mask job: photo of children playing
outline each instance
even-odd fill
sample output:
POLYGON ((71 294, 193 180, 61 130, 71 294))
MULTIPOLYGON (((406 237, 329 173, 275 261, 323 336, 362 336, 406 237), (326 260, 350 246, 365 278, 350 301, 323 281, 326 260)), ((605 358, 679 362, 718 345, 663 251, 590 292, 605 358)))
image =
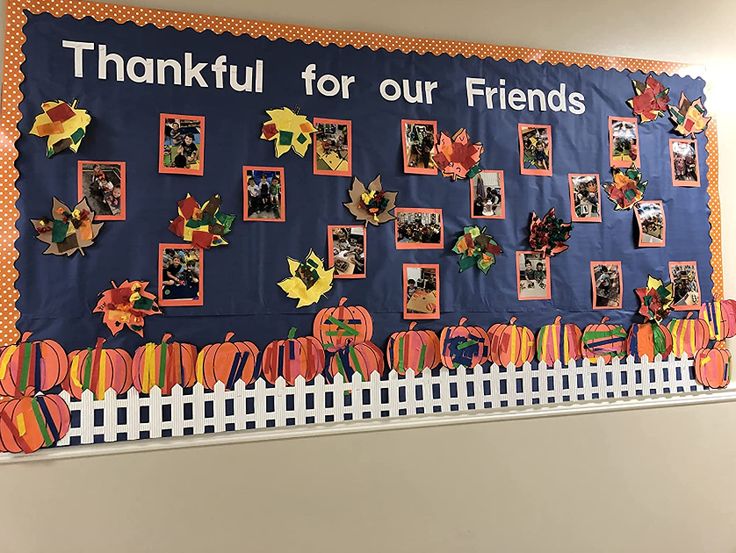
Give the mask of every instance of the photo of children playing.
POLYGON ((640 201, 634 207, 640 231, 639 240, 639 246, 665 246, 665 217, 662 204, 658 201, 640 201))
POLYGON ((549 258, 545 258, 542 254, 531 252, 517 252, 517 264, 519 269, 518 282, 518 296, 520 300, 537 299, 548 299, 550 296, 550 291, 548 287, 549 269, 549 258))
POLYGON ((334 174, 351 175, 351 142, 350 121, 322 120, 315 118, 314 125, 317 129, 314 138, 315 157, 314 168, 316 174, 334 174))
POLYGON ((183 301, 190 300, 197 303, 201 298, 201 269, 200 250, 196 248, 167 248, 162 251, 161 268, 161 304, 174 300, 183 301))
POLYGON ((499 171, 485 170, 470 178, 472 209, 472 216, 480 218, 503 218, 505 210, 503 204, 504 199, 503 180, 503 173, 499 171))
POLYGON ((600 208, 600 189, 597 175, 574 175, 570 177, 571 195, 573 203, 573 221, 582 221, 589 220, 600 221, 601 217, 600 208))
POLYGON ((611 309, 619 309, 622 307, 621 302, 622 296, 620 264, 601 262, 592 264, 592 276, 594 283, 594 301, 593 308, 596 309, 606 308, 611 309))
POLYGON ((396 223, 396 248, 401 249, 426 248, 442 248, 443 231, 442 226, 442 214, 441 210, 399 208, 395 209, 396 223))
POLYGON ((358 278, 365 277, 365 242, 366 230, 364 226, 350 226, 332 227, 328 229, 328 247, 330 256, 329 263, 335 269, 334 278, 358 278))
POLYGON ((691 141, 671 140, 673 180, 679 182, 685 182, 691 184, 696 184, 699 180, 697 162, 696 143, 691 141))
POLYGON ((201 130, 202 124, 202 119, 190 119, 171 117, 164 117, 163 127, 162 167, 195 171, 200 171, 200 153, 202 138, 201 130))
POLYGON ((245 175, 247 193, 246 220, 263 220, 284 221, 283 204, 284 206, 283 174, 281 169, 264 169, 248 168, 245 175))
POLYGON ((610 123, 611 127, 611 161, 614 166, 623 166, 628 167, 638 159, 638 138, 637 125, 635 121, 622 120, 618 119, 611 119, 610 123))
POLYGON ((121 218, 125 200, 125 163, 103 162, 80 162, 80 196, 86 198, 90 207, 98 218, 121 218))
POLYGON ((523 146, 523 168, 528 170, 541 171, 551 171, 550 156, 550 143, 549 128, 542 126, 520 126, 520 132, 521 142, 523 146))
POLYGON ((405 306, 405 315, 427 315, 439 317, 438 271, 436 267, 432 266, 404 266, 405 277, 404 280, 405 288, 404 292, 405 306))
POLYGON ((700 292, 700 288, 697 275, 696 265, 693 263, 670 263, 670 277, 673 284, 673 296, 675 308, 683 308, 690 307, 697 308, 701 305, 700 292))
POLYGON ((436 124, 430 122, 410 121, 403 121, 404 145, 404 166, 405 172, 413 173, 412 169, 435 172, 436 168, 431 156, 435 143, 435 138, 437 133, 436 124))

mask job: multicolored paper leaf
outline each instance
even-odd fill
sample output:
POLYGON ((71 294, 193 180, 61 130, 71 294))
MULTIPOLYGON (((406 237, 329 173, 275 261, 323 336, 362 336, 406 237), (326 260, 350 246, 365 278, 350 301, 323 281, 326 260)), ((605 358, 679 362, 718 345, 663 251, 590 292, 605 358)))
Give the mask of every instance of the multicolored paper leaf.
POLYGON ((125 327, 142 336, 146 317, 152 315, 160 315, 161 312, 155 295, 145 291, 149 281, 125 281, 118 285, 111 281, 112 288, 102 292, 93 313, 103 313, 103 322, 109 329, 114 336, 125 327))
POLYGON ((260 138, 269 141, 274 141, 275 149, 275 154, 277 158, 292 149, 303 158, 308 148, 312 143, 312 133, 316 132, 316 129, 306 116, 297 114, 287 107, 277 109, 265 110, 270 119, 263 124, 260 138))
POLYGON ((480 228, 477 226, 466 226, 451 250, 460 256, 458 263, 460 267, 460 273, 476 265, 486 275, 493 264, 496 262, 496 255, 502 253, 502 249, 492 236, 486 233, 486 227, 480 228))
POLYGON ((674 302, 673 289, 673 284, 669 283, 665 284, 662 280, 649 275, 647 285, 634 290, 640 302, 640 307, 638 312, 648 320, 659 323, 669 314, 673 307, 674 302))
POLYGON ((332 288, 334 268, 325 269, 323 261, 311 249, 303 261, 287 258, 291 276, 276 284, 286 292, 289 298, 298 299, 297 308, 308 306, 318 302, 324 294, 332 288))
POLYGON ((653 121, 659 117, 664 115, 668 108, 668 104, 670 100, 669 93, 669 88, 665 88, 664 85, 651 75, 647 75, 645 82, 632 80, 635 96, 627 101, 627 105, 631 108, 634 115, 638 116, 642 123, 653 121))
POLYGON ((169 230, 173 233, 184 240, 205 249, 215 246, 227 245, 227 241, 222 237, 231 231, 231 226, 235 219, 235 215, 221 213, 220 208, 222 201, 219 194, 215 194, 201 206, 192 195, 188 194, 185 198, 177 202, 178 208, 178 216, 170 222, 169 230))
POLYGON ((36 238, 49 246, 43 254, 63 255, 72 256, 77 250, 84 256, 84 248, 92 245, 104 223, 94 223, 95 214, 88 205, 86 198, 77 204, 73 210, 54 196, 52 206, 52 214, 50 218, 32 219, 31 221, 37 234, 36 238))
POLYGON ((565 222, 561 219, 556 217, 555 212, 555 208, 551 208, 541 219, 534 211, 531 214, 531 219, 529 231, 529 242, 531 249, 546 256, 554 256, 567 250, 570 246, 565 243, 570 237, 573 224, 565 222))
POLYGON ((648 182, 642 180, 642 176, 640 170, 633 164, 628 168, 612 168, 613 181, 604 183, 603 187, 610 200, 615 204, 615 210, 625 210, 630 209, 643 198, 648 182))
POLYGON ((76 153, 86 133, 86 129, 91 121, 91 116, 83 109, 77 109, 77 100, 75 99, 71 105, 62 100, 48 101, 41 104, 43 112, 36 116, 30 134, 41 137, 47 137, 47 144, 46 157, 49 158, 65 149, 69 149, 76 153))
POLYGON ((692 136, 705 130, 710 122, 711 117, 706 116, 706 111, 703 105, 700 97, 693 101, 689 100, 682 92, 677 106, 669 106, 670 117, 674 125, 674 130, 678 133, 684 136, 692 136))
POLYGON ((391 212, 395 207, 397 192, 384 191, 381 182, 381 177, 379 174, 366 188, 358 178, 354 177, 349 193, 351 201, 343 204, 353 215, 359 221, 365 221, 376 226, 382 223, 395 219, 395 217, 391 212))
POLYGON ((461 128, 451 137, 442 130, 432 152, 432 160, 443 175, 453 180, 471 178, 480 171, 480 158, 485 149, 480 142, 472 143, 466 129, 461 128))

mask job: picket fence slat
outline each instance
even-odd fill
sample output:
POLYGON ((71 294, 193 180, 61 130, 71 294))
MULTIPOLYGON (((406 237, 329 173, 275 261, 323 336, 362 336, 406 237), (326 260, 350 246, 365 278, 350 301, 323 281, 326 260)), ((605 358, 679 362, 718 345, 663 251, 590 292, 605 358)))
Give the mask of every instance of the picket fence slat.
POLYGON ((615 400, 704 391, 694 378, 693 361, 686 358, 662 360, 658 355, 654 360, 615 359, 609 364, 591 361, 530 365, 502 369, 498 366, 429 370, 416 374, 409 369, 404 376, 392 371, 384 379, 374 372, 366 381, 357 372, 346 382, 339 373, 328 383, 321 374, 308 383, 300 376, 291 387, 280 377, 273 386, 260 379, 248 386, 238 380, 234 390, 226 390, 223 383, 218 383, 213 391, 206 391, 199 383, 186 392, 179 386, 174 387, 170 395, 163 396, 157 387, 145 396, 132 389, 119 398, 113 390, 108 390, 102 400, 95 400, 91 390, 84 391, 81 400, 72 400, 67 392, 60 392, 72 410, 72 424, 69 432, 56 447, 166 436, 180 436, 256 428, 274 428, 420 414, 524 407, 596 400, 615 400))

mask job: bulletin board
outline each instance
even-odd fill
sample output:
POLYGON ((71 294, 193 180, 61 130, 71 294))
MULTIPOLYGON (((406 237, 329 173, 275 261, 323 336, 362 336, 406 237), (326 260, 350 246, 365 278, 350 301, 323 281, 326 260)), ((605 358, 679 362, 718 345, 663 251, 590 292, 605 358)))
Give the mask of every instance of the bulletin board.
MULTIPOLYGON (((73 1, 9 0, 0 128, 2 135, 0 342, 53 341, 67 353, 104 347, 146 357, 148 342, 192 345, 178 351, 180 365, 230 334, 253 344, 253 381, 271 372, 286 378, 263 354, 270 342, 314 335, 323 310, 344 303, 368 312, 376 354, 392 368, 393 335, 413 323, 438 335, 462 319, 488 332, 513 318, 535 335, 558 317, 582 329, 606 316, 610 325, 639 323, 640 299, 634 291, 653 277, 669 283, 672 263, 693 267, 698 293, 668 313, 668 321, 699 313, 701 304, 723 299, 716 129, 703 106, 697 121, 676 119, 704 99, 705 81, 676 63, 320 29, 73 1), (142 323, 108 321, 98 307, 108 291, 127 282, 144 283, 136 298, 156 297, 142 323), (76 214, 97 211, 73 247, 56 237, 50 241, 55 213, 76 214), (530 226, 535 220, 565 234, 553 255, 531 255, 530 226), (492 259, 464 261, 457 246, 472 228, 492 238, 492 259), (614 294, 596 293, 595 263, 605 263, 618 275, 614 294), (647 182, 616 204, 616 170, 628 183, 647 182), (374 213, 361 193, 381 186, 383 205, 374 213), (214 218, 203 236, 186 224, 203 213, 214 218), (653 89, 663 103, 645 108, 635 100, 653 89), (573 184, 585 176, 594 178, 582 198, 573 184), (660 224, 648 227, 650 213, 664 213, 660 224), (60 105, 69 115, 53 117, 49 110, 60 105), (680 141, 691 156, 676 160, 680 141), (556 218, 543 217, 553 207, 556 218)), ((324 373, 331 357, 351 361, 325 347, 324 360, 303 377, 324 373)), ((143 375, 130 377, 141 394, 151 393, 143 375)), ((180 370, 184 389, 202 376, 180 370)))

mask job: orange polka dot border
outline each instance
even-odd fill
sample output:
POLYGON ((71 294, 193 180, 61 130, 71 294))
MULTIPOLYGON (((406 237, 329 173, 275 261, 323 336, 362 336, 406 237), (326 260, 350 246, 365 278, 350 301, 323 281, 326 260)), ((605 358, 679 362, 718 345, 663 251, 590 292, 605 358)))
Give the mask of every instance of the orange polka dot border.
MULTIPOLYGON (((159 28, 191 29, 199 32, 209 30, 219 34, 228 32, 236 36, 244 35, 327 45, 366 47, 390 51, 456 55, 503 60, 558 64, 572 66, 676 74, 690 73, 691 66, 680 63, 486 44, 470 42, 415 38, 365 32, 343 31, 239 19, 73 0, 7 0, 5 52, 0 120, 0 177, 2 184, 0 188, 0 321, 0 344, 10 344, 20 337, 16 327, 19 316, 16 304, 19 295, 15 287, 18 274, 14 264, 19 254, 14 245, 19 233, 15 225, 19 217, 15 204, 19 194, 15 186, 18 176, 15 164, 18 154, 14 144, 19 136, 22 71, 21 66, 24 59, 21 49, 25 39, 23 28, 27 20, 24 10, 34 14, 48 13, 56 17, 70 15, 78 19, 89 16, 98 21, 110 19, 118 23, 132 22, 141 26, 151 24, 159 28)), ((718 191, 718 159, 716 126, 713 120, 707 130, 707 168, 711 232, 711 262, 713 270, 714 296, 721 299, 723 292, 720 201, 718 191)))

